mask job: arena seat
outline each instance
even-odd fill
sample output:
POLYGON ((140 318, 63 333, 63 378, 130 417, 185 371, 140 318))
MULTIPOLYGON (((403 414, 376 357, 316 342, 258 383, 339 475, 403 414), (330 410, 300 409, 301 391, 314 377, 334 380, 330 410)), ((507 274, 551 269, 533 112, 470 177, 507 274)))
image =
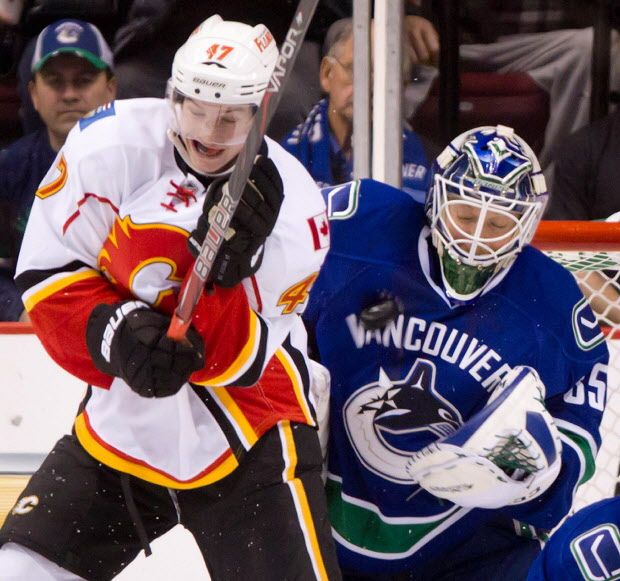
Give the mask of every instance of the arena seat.
MULTIPOLYGON (((531 145, 536 153, 540 153, 544 142, 544 134, 549 115, 549 98, 547 93, 535 83, 527 73, 461 72, 459 77, 460 87, 458 133, 478 126, 503 124, 510 126, 531 145)), ((436 78, 426 98, 409 120, 417 133, 433 141, 437 141, 439 88, 439 82, 436 78)))

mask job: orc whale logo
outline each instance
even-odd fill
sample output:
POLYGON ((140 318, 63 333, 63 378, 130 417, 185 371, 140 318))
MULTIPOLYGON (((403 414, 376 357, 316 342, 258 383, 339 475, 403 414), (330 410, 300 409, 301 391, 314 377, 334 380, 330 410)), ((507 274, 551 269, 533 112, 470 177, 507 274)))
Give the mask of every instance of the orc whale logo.
POLYGON ((410 484, 412 481, 405 468, 411 453, 440 438, 450 435, 463 424, 461 414, 451 403, 438 393, 435 387, 436 368, 432 362, 424 359, 417 359, 403 381, 392 381, 384 370, 380 368, 378 381, 363 386, 350 396, 343 408, 343 418, 349 439, 360 461, 372 472, 392 482, 410 484))

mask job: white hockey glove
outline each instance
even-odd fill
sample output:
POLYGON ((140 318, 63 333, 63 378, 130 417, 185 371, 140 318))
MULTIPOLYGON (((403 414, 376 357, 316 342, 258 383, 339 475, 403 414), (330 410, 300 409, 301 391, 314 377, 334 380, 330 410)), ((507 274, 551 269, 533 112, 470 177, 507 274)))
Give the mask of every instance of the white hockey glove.
POLYGON ((411 477, 424 489, 434 495, 464 507, 493 509, 528 502, 546 491, 555 480, 561 468, 561 441, 553 419, 544 406, 545 388, 535 370, 525 366, 516 366, 505 378, 492 395, 487 406, 471 418, 454 434, 415 453, 406 467, 411 477))
POLYGON ((330 391, 331 378, 328 369, 314 360, 310 360, 311 382, 310 391, 317 417, 318 429, 318 433, 323 460, 324 467, 326 467, 329 433, 329 413, 330 391))

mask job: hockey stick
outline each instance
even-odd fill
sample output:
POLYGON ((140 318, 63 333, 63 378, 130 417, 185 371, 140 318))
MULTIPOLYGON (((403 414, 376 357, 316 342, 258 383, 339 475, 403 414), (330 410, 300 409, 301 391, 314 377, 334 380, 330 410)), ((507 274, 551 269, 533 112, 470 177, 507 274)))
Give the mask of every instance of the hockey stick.
POLYGON ((207 234, 192 269, 188 273, 185 287, 173 316, 167 333, 168 337, 178 342, 184 339, 196 306, 213 266, 217 254, 223 243, 228 226, 237 208, 268 125, 280 101, 282 88, 288 79, 319 0, 300 0, 298 7, 280 51, 275 67, 243 148, 240 152, 230 177, 222 192, 222 198, 217 205, 207 234))

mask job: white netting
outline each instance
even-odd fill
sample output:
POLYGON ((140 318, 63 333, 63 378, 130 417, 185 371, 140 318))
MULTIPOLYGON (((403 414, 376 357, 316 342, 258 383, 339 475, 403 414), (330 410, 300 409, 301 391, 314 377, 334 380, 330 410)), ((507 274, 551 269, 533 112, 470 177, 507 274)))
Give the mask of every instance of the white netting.
POLYGON ((596 460, 595 477, 579 488, 573 511, 606 497, 614 496, 620 488, 619 472, 620 462, 620 247, 620 224, 581 222, 543 222, 533 244, 572 272, 593 309, 606 333, 610 354, 609 369, 608 398, 601 426, 602 444, 596 460))

